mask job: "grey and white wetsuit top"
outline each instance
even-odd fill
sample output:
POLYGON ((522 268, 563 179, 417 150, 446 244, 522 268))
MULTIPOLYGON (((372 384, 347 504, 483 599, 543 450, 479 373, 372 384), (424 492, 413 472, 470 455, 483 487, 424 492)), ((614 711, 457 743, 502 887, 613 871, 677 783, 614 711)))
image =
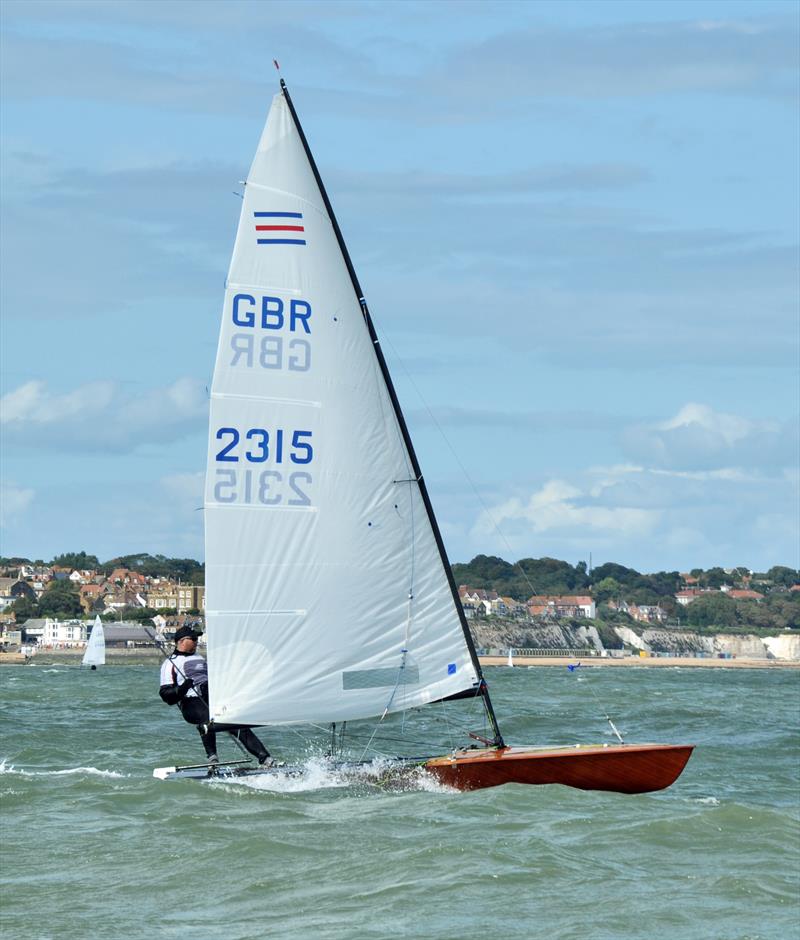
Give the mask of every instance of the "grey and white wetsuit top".
POLYGON ((208 671, 206 658, 197 653, 188 656, 180 653, 175 653, 162 663, 160 679, 160 685, 169 685, 180 686, 186 679, 191 678, 195 686, 187 691, 186 697, 198 697, 197 686, 208 683, 208 671))

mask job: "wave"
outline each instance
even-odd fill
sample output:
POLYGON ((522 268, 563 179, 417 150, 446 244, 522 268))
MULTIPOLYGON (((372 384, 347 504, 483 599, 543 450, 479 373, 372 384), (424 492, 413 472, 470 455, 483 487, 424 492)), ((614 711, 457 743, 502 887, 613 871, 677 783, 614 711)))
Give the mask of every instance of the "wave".
POLYGON ((6 759, 1 759, 0 764, 0 774, 11 774, 32 777, 68 776, 81 774, 89 776, 96 776, 115 779, 120 779, 127 776, 121 773, 109 770, 104 770, 92 767, 81 767, 56 770, 28 770, 24 768, 17 768, 12 764, 8 763, 6 759))
POLYGON ((275 793, 296 793, 332 789, 359 788, 387 790, 408 790, 447 793, 454 791, 428 774, 422 767, 398 768, 397 763, 389 759, 372 761, 367 765, 335 767, 323 759, 311 759, 302 764, 256 776, 208 780, 212 786, 234 786, 275 793))

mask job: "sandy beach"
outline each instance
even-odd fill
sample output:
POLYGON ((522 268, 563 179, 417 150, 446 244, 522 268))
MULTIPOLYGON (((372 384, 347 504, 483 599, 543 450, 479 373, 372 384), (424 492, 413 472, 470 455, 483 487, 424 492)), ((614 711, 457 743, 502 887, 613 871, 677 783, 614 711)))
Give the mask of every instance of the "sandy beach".
MULTIPOLYGON (((579 664, 583 667, 675 667, 702 668, 719 668, 800 669, 800 661, 792 660, 774 660, 743 658, 730 659, 695 657, 640 657, 632 656, 619 658, 607 657, 592 657, 578 658, 563 656, 540 656, 536 657, 514 656, 512 660, 514 666, 522 667, 545 666, 557 666, 562 668, 571 664, 579 664)), ((481 666, 507 666, 507 656, 479 656, 481 666)))

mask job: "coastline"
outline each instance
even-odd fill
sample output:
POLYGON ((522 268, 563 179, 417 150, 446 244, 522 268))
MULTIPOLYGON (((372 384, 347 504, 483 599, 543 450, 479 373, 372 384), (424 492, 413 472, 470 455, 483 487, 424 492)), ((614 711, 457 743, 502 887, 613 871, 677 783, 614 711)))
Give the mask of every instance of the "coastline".
MULTIPOLYGON (((37 651, 33 656, 27 657, 17 652, 0 652, 0 665, 22 665, 26 663, 36 665, 80 665, 84 654, 84 648, 78 649, 58 649, 37 651)), ((106 666, 121 665, 131 665, 154 664, 159 665, 164 658, 159 651, 146 648, 136 648, 132 649, 106 649, 106 666)))
MULTIPOLYGON (((513 656, 512 661, 515 667, 563 667, 579 664, 583 667, 634 667, 657 668, 662 667, 703 668, 800 669, 800 661, 788 660, 744 658, 728 659, 705 657, 596 657, 574 657, 554 655, 550 656, 513 656)), ((28 659, 18 653, 0 652, 0 665, 21 665, 26 662, 42 665, 79 665, 84 651, 70 650, 43 650, 28 659)), ((159 664, 163 658, 157 651, 144 649, 106 650, 107 666, 128 665, 159 664)), ((507 656, 478 656, 481 666, 507 667, 507 656)))
MULTIPOLYGON (((647 667, 728 668, 786 669, 800 669, 800 660, 772 660, 748 658, 729 659, 697 657, 657 657, 653 656, 641 657, 591 657, 539 656, 535 657, 513 656, 511 661, 515 667, 564 666, 579 664, 588 667, 647 667)), ((481 666, 508 666, 507 656, 479 656, 481 666)))

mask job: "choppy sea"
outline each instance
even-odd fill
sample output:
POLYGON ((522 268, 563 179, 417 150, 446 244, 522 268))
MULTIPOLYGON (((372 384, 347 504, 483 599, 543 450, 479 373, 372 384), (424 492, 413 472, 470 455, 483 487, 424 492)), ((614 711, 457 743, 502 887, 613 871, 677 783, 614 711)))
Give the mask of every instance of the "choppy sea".
MULTIPOLYGON (((155 666, 110 666, 92 673, 75 666, 28 665, 2 668, 0 758, 2 820, 0 936, 9 940, 86 938, 244 940, 266 937, 332 940, 543 938, 550 940, 695 940, 786 940, 800 933, 800 671, 598 667, 576 674, 557 668, 490 668, 485 671, 508 743, 539 744, 610 740, 606 711, 629 740, 696 743, 696 750, 681 778, 666 792, 634 796, 513 785, 470 793, 453 792, 421 779, 409 789, 388 789, 373 781, 342 781, 312 762, 306 777, 232 782, 159 781, 152 778, 153 767, 201 759, 197 733, 158 699, 155 666)), ((307 744, 292 732, 265 729, 262 736, 275 754, 288 760, 308 760, 307 744)))

